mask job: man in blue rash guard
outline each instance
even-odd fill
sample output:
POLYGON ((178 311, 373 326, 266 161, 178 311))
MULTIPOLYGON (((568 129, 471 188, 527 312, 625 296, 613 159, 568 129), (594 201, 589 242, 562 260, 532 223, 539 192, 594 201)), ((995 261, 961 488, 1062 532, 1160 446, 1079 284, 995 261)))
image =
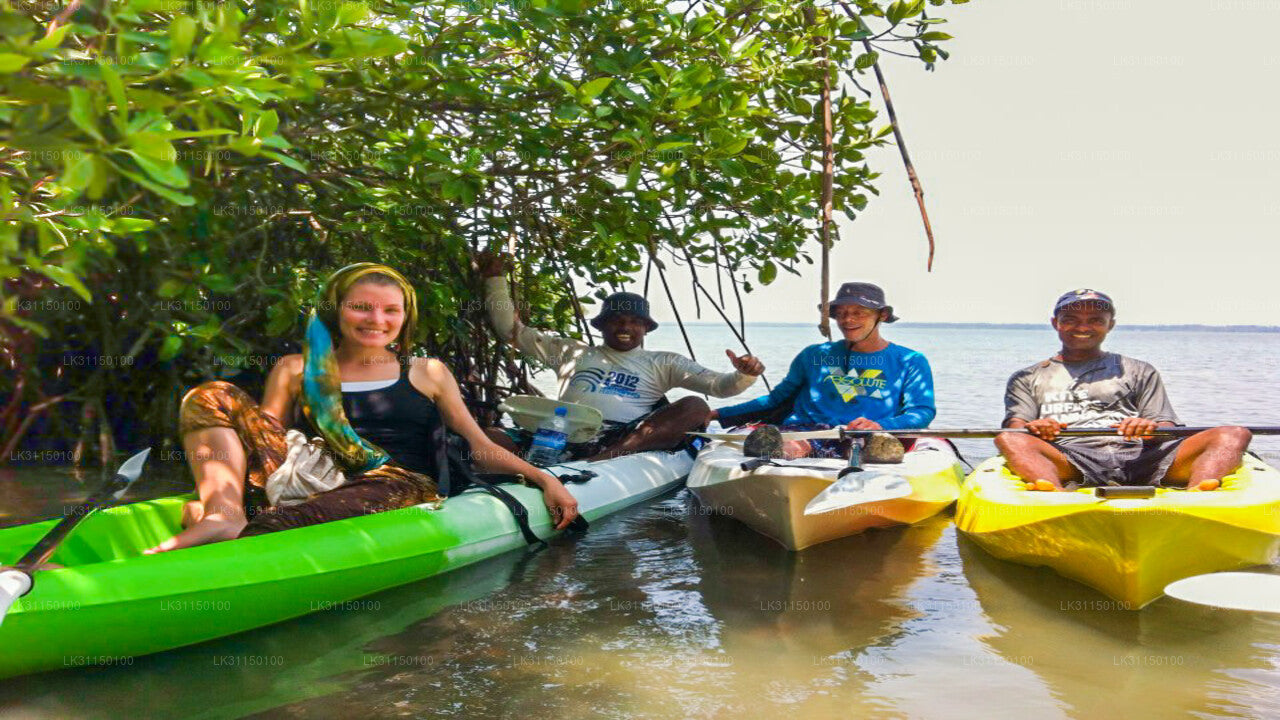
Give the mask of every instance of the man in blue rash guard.
MULTIPOLYGON (((825 429, 844 424, 849 429, 910 429, 927 427, 936 415, 931 369, 923 354, 885 340, 880 334, 880 324, 897 321, 880 287, 869 283, 852 282, 843 284, 828 307, 843 335, 843 339, 809 346, 800 352, 791 364, 787 376, 770 393, 750 401, 714 410, 711 417, 727 427, 737 424, 734 418, 756 417, 791 409, 781 424, 784 430, 825 429)), ((845 452, 840 443, 825 441, 790 441, 783 446, 787 458, 811 456, 836 457, 845 452)))

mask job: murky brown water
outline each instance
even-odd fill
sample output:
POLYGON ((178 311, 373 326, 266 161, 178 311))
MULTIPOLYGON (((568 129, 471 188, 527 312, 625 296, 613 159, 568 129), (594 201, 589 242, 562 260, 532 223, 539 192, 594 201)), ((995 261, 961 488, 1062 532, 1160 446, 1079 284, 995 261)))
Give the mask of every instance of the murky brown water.
POLYGON ((588 537, 533 554, 513 553, 451 574, 247 635, 135 660, 128 666, 70 671, 0 682, 0 717, 426 717, 478 716, 541 718, 638 717, 878 717, 946 718, 1280 717, 1280 618, 1199 608, 1164 598, 1138 614, 1117 609, 1101 595, 1050 572, 999 562, 960 538, 947 516, 916 527, 876 531, 791 554, 725 516, 707 516, 685 490, 653 503, 596 523, 588 537))

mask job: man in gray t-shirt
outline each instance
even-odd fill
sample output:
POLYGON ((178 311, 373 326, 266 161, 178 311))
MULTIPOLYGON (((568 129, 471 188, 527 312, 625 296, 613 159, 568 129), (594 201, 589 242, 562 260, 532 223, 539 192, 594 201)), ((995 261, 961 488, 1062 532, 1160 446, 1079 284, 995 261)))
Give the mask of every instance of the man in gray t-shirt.
POLYGON ((1156 441, 1149 435, 1155 428, 1179 425, 1157 370, 1145 362, 1101 350, 1101 344, 1114 325, 1114 304, 1106 294, 1087 289, 1066 293, 1056 302, 1052 324, 1063 344, 1060 354, 1012 374, 1006 390, 1004 428, 1026 428, 1031 434, 1009 433, 997 436, 996 443, 1011 470, 1040 490, 1070 489, 1078 485, 1159 484, 1164 481, 1190 489, 1215 490, 1221 477, 1236 469, 1251 438, 1249 431, 1238 427, 1218 427, 1178 440, 1156 441), (1057 438, 1062 428, 1116 428, 1116 436, 1057 438))

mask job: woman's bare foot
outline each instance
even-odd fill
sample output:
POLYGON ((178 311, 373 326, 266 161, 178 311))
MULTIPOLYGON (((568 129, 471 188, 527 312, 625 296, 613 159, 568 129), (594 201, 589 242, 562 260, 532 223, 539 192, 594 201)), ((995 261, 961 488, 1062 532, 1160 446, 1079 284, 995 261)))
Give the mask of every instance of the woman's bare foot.
POLYGON ((236 538, 248 522, 241 514, 235 517, 215 516, 207 516, 168 540, 144 551, 144 554, 152 554, 228 540, 236 538))
POLYGON ((1061 487, 1046 479, 1037 479, 1039 480, 1025 482, 1027 491, 1042 491, 1046 492, 1061 491, 1061 487))
POLYGON ((1206 479, 1195 483, 1190 483, 1187 489, 1189 491, 1212 491, 1217 489, 1220 485, 1220 480, 1216 479, 1206 479))

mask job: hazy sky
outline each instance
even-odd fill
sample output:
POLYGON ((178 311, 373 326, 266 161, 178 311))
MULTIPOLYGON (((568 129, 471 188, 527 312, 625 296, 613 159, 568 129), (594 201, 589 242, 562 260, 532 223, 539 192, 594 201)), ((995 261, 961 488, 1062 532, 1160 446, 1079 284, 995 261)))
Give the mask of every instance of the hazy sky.
MULTIPOLYGON (((1272 35, 1280 22, 1280 3, 1273 0, 1215 0, 1175 3, 1111 0, 976 0, 966 5, 945 7, 952 57, 931 74, 904 58, 885 58, 889 85, 926 198, 938 245, 933 273, 925 273, 926 240, 895 146, 873 155, 881 194, 857 221, 841 223, 842 242, 833 250, 833 285, 852 278, 880 283, 903 320, 955 322, 1042 322, 1060 292, 1086 286, 1109 292, 1117 302, 1119 323, 1280 324, 1280 231, 1280 136, 1280 52, 1272 35)), ((782 272, 774 284, 745 297, 749 321, 816 322, 819 278, 816 262, 801 279, 782 272)), ((686 320, 693 313, 686 275, 676 275, 674 285, 686 320)), ((662 292, 650 290, 658 320, 673 318, 662 292)))

